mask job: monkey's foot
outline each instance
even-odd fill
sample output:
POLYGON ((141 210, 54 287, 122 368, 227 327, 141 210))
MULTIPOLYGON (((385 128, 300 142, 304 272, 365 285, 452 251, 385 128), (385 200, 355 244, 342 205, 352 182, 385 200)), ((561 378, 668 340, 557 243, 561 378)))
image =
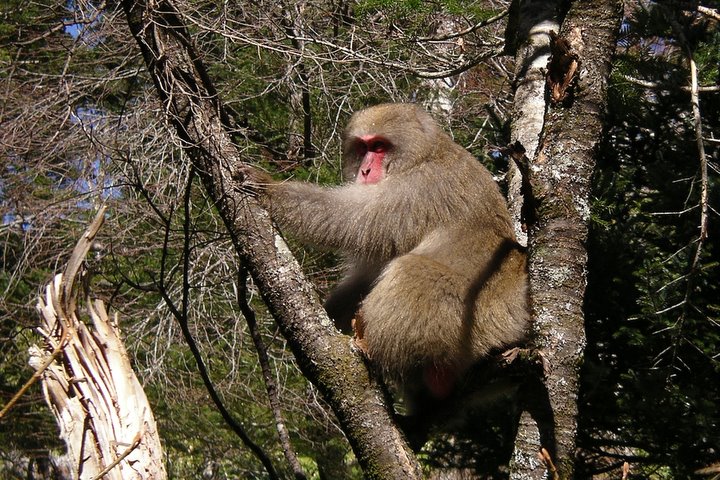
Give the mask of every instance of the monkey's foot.
POLYGON ((364 337, 364 328, 365 326, 359 311, 355 318, 351 319, 351 324, 354 335, 353 339, 355 344, 362 352, 365 356, 369 358, 368 351, 368 346, 366 341, 364 337))

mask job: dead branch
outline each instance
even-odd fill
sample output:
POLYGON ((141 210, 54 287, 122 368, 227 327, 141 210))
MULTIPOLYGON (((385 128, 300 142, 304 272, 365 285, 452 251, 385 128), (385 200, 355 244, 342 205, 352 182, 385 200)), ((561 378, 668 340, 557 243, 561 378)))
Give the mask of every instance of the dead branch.
POLYGON ((78 293, 77 280, 82 274, 82 264, 103 221, 105 212, 103 206, 77 244, 68 262, 64 274, 59 274, 47 285, 45 299, 39 299, 37 307, 42 316, 42 323, 38 330, 46 342, 45 353, 38 347, 31 348, 31 365, 40 365, 36 374, 42 378, 43 393, 50 408, 56 418, 74 470, 72 477, 82 479, 100 478, 123 479, 166 478, 163 456, 156 425, 146 396, 132 369, 117 326, 117 321, 111 322, 102 301, 85 300, 85 309, 92 322, 92 328, 80 320, 81 311, 77 298, 78 293))

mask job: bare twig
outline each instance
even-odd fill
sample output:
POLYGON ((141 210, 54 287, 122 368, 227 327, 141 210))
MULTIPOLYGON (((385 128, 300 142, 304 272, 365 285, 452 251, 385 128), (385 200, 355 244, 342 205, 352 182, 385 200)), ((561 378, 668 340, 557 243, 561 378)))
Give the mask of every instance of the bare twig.
POLYGON ((440 36, 430 37, 419 37, 414 40, 420 42, 430 42, 443 41, 458 38, 469 34, 477 30, 502 19, 509 13, 509 9, 504 9, 498 14, 490 18, 480 21, 464 30, 459 31, 440 36))
POLYGON ((697 8, 698 12, 699 12, 705 15, 713 18, 717 20, 720 20, 720 12, 716 9, 711 8, 703 6, 698 6, 697 8))
POLYGON ((698 475, 713 475, 711 480, 716 480, 720 478, 720 462, 716 462, 705 467, 698 469, 694 473, 698 475))
POLYGON ((92 17, 83 19, 63 20, 42 34, 34 37, 28 40, 15 42, 14 44, 18 46, 23 46, 32 44, 45 39, 56 33, 63 31, 69 27, 73 27, 79 25, 91 25, 96 22, 105 9, 105 2, 101 2, 96 8, 96 12, 92 17))
POLYGON ((145 428, 144 422, 141 426, 141 430, 137 432, 131 443, 121 455, 114 461, 107 466, 91 480, 100 480, 109 472, 129 455, 134 450, 140 445, 145 428))
POLYGON ((668 311, 680 305, 684 308, 679 314, 675 327, 675 334, 671 350, 672 362, 678 360, 678 351, 682 338, 682 333, 688 309, 692 305, 691 298, 694 289, 696 276, 700 269, 700 263, 705 243, 708 236, 709 206, 708 160, 704 145, 702 119, 700 105, 697 65, 695 61, 694 54, 686 37, 683 28, 673 17, 669 16, 672 26, 686 53, 690 71, 690 98, 696 142, 699 160, 700 179, 700 198, 698 203, 700 207, 699 232, 695 244, 695 251, 690 262, 686 278, 685 295, 679 304, 666 308, 660 312, 668 311))
POLYGON ((700 223, 700 230, 697 249, 692 267, 693 271, 697 266, 704 241, 707 239, 708 231, 708 187, 707 156, 705 150, 702 131, 702 119, 700 109, 700 102, 698 92, 698 75, 696 62, 690 52, 689 56, 691 83, 691 100, 695 130, 695 135, 699 158, 701 191, 700 206, 701 206, 700 223))
POLYGON ((67 343, 67 336, 63 334, 61 337, 61 341, 57 343, 53 350, 46 358, 31 377, 13 396, 10 400, 0 412, 0 418, 1 420, 17 402, 27 391, 33 384, 41 378, 43 373, 57 357, 67 343))
MULTIPOLYGON (((678 88, 677 86, 668 84, 666 85, 662 83, 649 81, 637 78, 626 74, 622 74, 621 77, 629 82, 645 88, 654 89, 662 89, 669 90, 678 88)), ((720 86, 716 85, 711 86, 697 86, 697 92, 701 93, 710 92, 716 92, 720 91, 720 86)), ((679 87, 684 91, 692 92, 692 86, 683 86, 679 87)))
MULTIPOLYGON (((278 475, 269 456, 259 445, 252 440, 242 424, 236 420, 224 404, 211 379, 206 365, 188 324, 188 317, 190 293, 189 275, 190 267, 190 258, 192 253, 190 224, 191 220, 190 206, 190 197, 194 176, 192 168, 185 187, 184 202, 183 233, 184 243, 183 249, 182 288, 182 300, 179 308, 172 299, 168 290, 165 279, 165 256, 161 265, 161 271, 158 283, 158 289, 168 308, 179 324, 181 331, 197 365, 198 371, 211 399, 225 422, 263 465, 271 479, 279 479, 278 475)), ((167 251, 167 237, 169 230, 169 225, 167 227, 163 252, 167 251)))
POLYGON ((256 316, 247 299, 247 272, 243 268, 238 272, 237 287, 237 303, 246 320, 251 337, 255 346, 271 408, 275 421, 277 431, 284 455, 294 474, 295 479, 302 480, 307 477, 297 457, 290 441, 290 437, 282 411, 277 386, 273 378, 270 368, 270 364, 266 346, 262 339, 257 323, 256 316))

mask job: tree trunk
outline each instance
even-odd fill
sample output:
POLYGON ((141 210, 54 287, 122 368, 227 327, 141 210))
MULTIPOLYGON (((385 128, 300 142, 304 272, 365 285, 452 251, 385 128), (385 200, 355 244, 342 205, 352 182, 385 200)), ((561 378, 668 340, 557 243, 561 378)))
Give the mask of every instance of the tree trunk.
POLYGON ((235 248, 247 267, 294 354, 305 376, 317 386, 337 416, 367 478, 421 478, 420 467, 402 435, 393 423, 387 402, 380 387, 369 374, 359 353, 353 350, 349 338, 337 332, 321 306, 313 287, 303 275, 299 265, 273 227, 268 214, 243 186, 240 154, 228 135, 229 120, 185 27, 173 4, 167 1, 144 1, 124 0, 123 5, 132 34, 137 40, 170 122, 175 128, 185 151, 193 162, 231 235, 235 248))
POLYGON ((140 480, 150 478, 163 480, 166 476, 163 453, 153 414, 142 387, 133 371, 116 323, 110 321, 102 301, 85 302, 92 321, 92 330, 80 320, 77 296, 76 277, 103 219, 104 207, 76 247, 69 261, 64 275, 58 275, 46 288, 46 298, 38 300, 38 308, 44 320, 39 330, 47 342, 44 351, 37 347, 30 348, 30 363, 41 377, 45 398, 60 427, 60 434, 66 444, 72 468, 68 478, 79 479, 140 480))
POLYGON ((574 470, 579 375, 585 344, 583 302, 586 283, 587 254, 585 248, 589 219, 590 183, 595 163, 595 150, 601 138, 607 98, 607 83, 621 17, 620 4, 614 0, 573 1, 559 35, 570 43, 571 52, 578 55, 580 64, 576 86, 572 84, 567 98, 551 106, 545 116, 543 131, 531 169, 531 181, 537 222, 529 232, 531 292, 533 302, 535 342, 547 361, 547 374, 543 388, 528 386, 525 399, 527 407, 521 418, 512 465, 512 478, 545 478, 545 472, 538 468, 538 454, 542 446, 548 451, 543 461, 554 477, 572 478, 574 470), (546 403, 550 406, 549 412, 540 408, 546 403))

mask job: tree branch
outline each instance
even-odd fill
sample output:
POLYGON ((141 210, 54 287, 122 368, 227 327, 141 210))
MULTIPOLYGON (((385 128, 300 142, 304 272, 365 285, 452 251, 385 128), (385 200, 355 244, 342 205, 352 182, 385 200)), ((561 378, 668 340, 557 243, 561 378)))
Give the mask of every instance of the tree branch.
POLYGON ((183 242, 182 289, 182 297, 180 309, 176 306, 168 292, 165 272, 166 256, 170 226, 169 220, 166 225, 160 276, 158 280, 158 290, 169 310, 178 323, 184 338, 192 354, 204 385, 211 399, 225 422, 240 439, 243 443, 262 464, 271 479, 280 479, 270 458, 264 450, 250 438, 244 426, 237 421, 228 410, 213 383, 200 351, 193 337, 188 324, 188 310, 190 294, 189 275, 191 250, 190 233, 190 197, 195 171, 191 168, 185 188, 183 200, 183 242))
POLYGON ((277 387, 270 370, 270 363, 266 346, 262 339, 260 331, 258 327, 255 313, 248 303, 247 296, 247 272, 242 269, 238 272, 237 285, 237 301, 240 309, 247 322, 249 332, 256 350, 272 413, 275 420, 276 428, 282 449, 285 457, 292 470, 296 480, 303 480, 307 477, 297 457, 290 441, 290 437, 282 411, 277 387))
POLYGON ((595 151, 602 135, 611 61, 621 18, 619 4, 616 0, 573 1, 559 34, 582 61, 577 87, 570 91, 565 101, 554 105, 545 114, 542 135, 530 169, 533 196, 536 203, 537 220, 529 233, 529 261, 531 296, 534 312, 534 342, 546 358, 548 367, 543 387, 526 397, 513 459, 515 464, 511 478, 545 478, 545 473, 533 456, 541 446, 548 450, 542 457, 545 465, 555 465, 560 478, 572 478, 574 471, 578 408, 579 376, 585 345, 583 306, 586 283, 587 255, 585 244, 588 230, 591 177, 595 166, 595 151), (533 412, 533 402, 544 399, 549 401, 550 412, 533 412))
POLYGON ((405 440, 393 423, 381 389, 370 376, 359 354, 351 350, 350 339, 336 331, 322 308, 311 284, 305 279, 299 266, 274 228, 267 213, 249 193, 237 168, 241 163, 240 154, 228 135, 227 116, 203 64, 194 48, 174 6, 168 1, 124 0, 123 4, 131 32, 137 41, 170 121, 176 130, 185 152, 189 155, 230 234, 235 248, 254 280, 294 354, 302 371, 319 389, 337 416, 367 478, 420 478, 421 470, 405 440))

